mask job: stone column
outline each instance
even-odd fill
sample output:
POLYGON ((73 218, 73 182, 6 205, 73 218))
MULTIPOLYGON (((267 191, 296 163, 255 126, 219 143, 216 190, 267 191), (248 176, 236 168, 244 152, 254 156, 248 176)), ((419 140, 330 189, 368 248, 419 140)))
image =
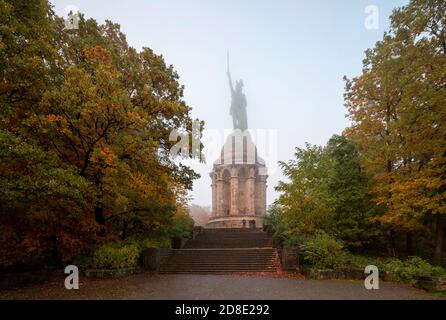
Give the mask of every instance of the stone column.
POLYGON ((215 190, 216 188, 216 212, 215 216, 219 216, 223 215, 223 181, 219 174, 218 173, 216 181, 216 185, 215 190))
POLYGON ((238 177, 236 168, 231 169, 230 188, 231 196, 230 211, 230 215, 237 215, 239 214, 238 209, 238 177))
POLYGON ((255 169, 251 168, 248 175, 247 182, 247 196, 246 198, 248 202, 247 205, 248 212, 246 213, 249 215, 255 215, 255 169))
POLYGON ((212 217, 216 217, 217 215, 217 182, 213 173, 210 174, 210 175, 212 179, 212 185, 211 183, 212 193, 212 217))

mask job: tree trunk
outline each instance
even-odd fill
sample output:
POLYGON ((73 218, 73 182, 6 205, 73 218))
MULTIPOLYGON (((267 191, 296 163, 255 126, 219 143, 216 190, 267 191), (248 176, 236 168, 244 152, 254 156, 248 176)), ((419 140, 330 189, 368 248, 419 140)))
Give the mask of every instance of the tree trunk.
POLYGON ((441 265, 442 261, 443 246, 444 230, 445 226, 444 221, 445 223, 445 218, 443 214, 437 214, 436 221, 436 226, 435 247, 433 263, 437 265, 441 265))
POLYGON ((408 256, 412 256, 414 255, 413 242, 413 233, 409 231, 409 232, 406 233, 406 255, 408 256))
POLYGON ((96 205, 95 208, 95 219, 96 221, 100 226, 99 230, 97 231, 97 235, 101 237, 103 237, 105 234, 106 229, 105 228, 105 224, 106 220, 105 219, 103 210, 102 206, 98 205, 96 205))
POLYGON ((390 230, 388 240, 388 255, 391 257, 395 257, 396 255, 396 251, 395 246, 396 248, 395 239, 396 233, 394 230, 390 230))
POLYGON ((103 225, 105 224, 105 218, 103 214, 103 210, 102 206, 97 205, 95 208, 95 219, 98 224, 103 225))
POLYGON ((127 236, 127 234, 128 224, 126 220, 124 220, 123 223, 121 238, 121 240, 125 240, 127 236))
POLYGON ((55 235, 54 235, 50 237, 50 238, 52 245, 51 255, 52 265, 58 268, 62 265, 59 253, 58 244, 58 237, 55 235))

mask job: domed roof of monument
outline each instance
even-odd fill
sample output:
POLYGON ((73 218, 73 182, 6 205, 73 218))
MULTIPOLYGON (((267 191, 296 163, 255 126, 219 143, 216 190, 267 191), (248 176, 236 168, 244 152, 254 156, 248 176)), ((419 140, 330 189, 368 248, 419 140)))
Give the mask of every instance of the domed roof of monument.
POLYGON ((226 137, 226 141, 222 148, 220 157, 214 163, 214 165, 246 164, 254 164, 265 167, 265 161, 258 155, 257 148, 253 141, 249 131, 242 132, 241 130, 236 130, 226 137))

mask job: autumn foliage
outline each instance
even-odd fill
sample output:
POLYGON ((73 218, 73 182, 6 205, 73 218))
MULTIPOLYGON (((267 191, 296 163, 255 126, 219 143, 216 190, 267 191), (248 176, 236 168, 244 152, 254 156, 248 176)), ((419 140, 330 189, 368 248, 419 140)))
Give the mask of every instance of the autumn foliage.
POLYGON ((358 144, 365 168, 372 174, 376 184, 372 191, 378 204, 385 207, 385 212, 376 219, 388 232, 389 246, 394 247, 394 240, 396 233, 406 233, 408 250, 412 250, 414 232, 431 232, 429 225, 433 223, 436 229, 433 241, 435 245, 434 261, 438 264, 441 260, 444 234, 446 209, 446 14, 446 5, 445 1, 429 0, 413 0, 405 7, 395 10, 391 18, 391 29, 373 49, 367 51, 362 74, 346 82, 346 106, 353 125, 344 133, 358 144))
POLYGON ((362 250, 379 249, 379 253, 391 256, 417 254, 441 264, 444 249, 446 205, 446 2, 442 0, 412 0, 408 5, 394 10, 390 18, 391 28, 373 48, 366 51, 362 73, 352 79, 346 79, 345 103, 350 124, 341 137, 335 135, 325 147, 308 145, 304 148, 296 148, 295 159, 281 165, 290 182, 281 182, 277 188, 282 194, 272 212, 271 221, 279 221, 277 230, 289 239, 321 230, 343 241, 350 247, 362 250))
POLYGON ((170 232, 176 218, 184 215, 187 192, 197 175, 187 167, 175 165, 168 152, 174 141, 169 141, 169 134, 174 129, 188 132, 191 128, 190 107, 182 100, 183 88, 178 81, 178 74, 150 49, 146 48, 139 52, 128 45, 118 25, 108 21, 103 25, 80 16, 78 29, 72 30, 66 29, 63 19, 55 15, 47 1, 16 1, 0 0, 0 264, 0 268, 25 267, 67 262, 94 243, 111 242, 131 236, 154 232, 170 232))

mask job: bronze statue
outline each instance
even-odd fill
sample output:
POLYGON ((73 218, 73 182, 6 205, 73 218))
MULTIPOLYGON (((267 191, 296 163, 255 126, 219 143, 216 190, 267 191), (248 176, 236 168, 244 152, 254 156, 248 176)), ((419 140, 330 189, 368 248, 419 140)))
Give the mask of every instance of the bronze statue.
POLYGON ((227 73, 229 81, 229 84, 231 92, 231 103, 230 114, 233 120, 233 126, 234 130, 239 129, 242 131, 248 130, 247 115, 247 110, 246 112, 247 104, 246 97, 242 90, 243 88, 243 81, 241 80, 236 81, 235 88, 234 89, 229 69, 229 52, 227 58, 227 73))

